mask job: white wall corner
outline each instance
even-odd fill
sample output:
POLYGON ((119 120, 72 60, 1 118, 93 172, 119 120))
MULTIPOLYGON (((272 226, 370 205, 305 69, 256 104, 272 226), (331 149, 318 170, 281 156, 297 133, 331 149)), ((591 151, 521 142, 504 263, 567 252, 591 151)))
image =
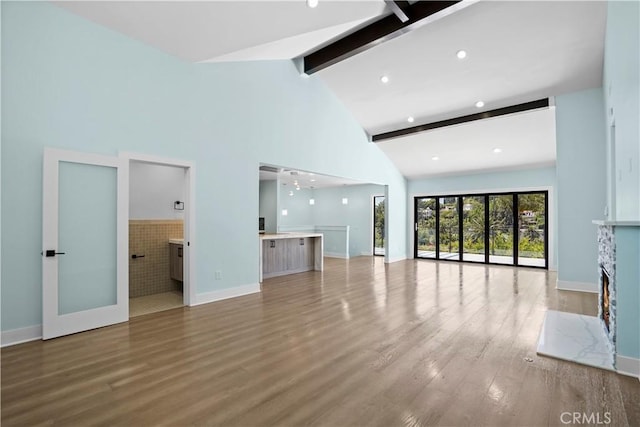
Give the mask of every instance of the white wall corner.
POLYGON ((616 354, 616 371, 621 374, 637 378, 640 380, 640 359, 623 356, 616 354))
POLYGON ((598 293, 598 287, 596 283, 583 282, 569 281, 557 280, 556 289, 560 290, 571 291, 585 292, 592 293, 598 293))
POLYGON ((260 283, 255 283, 221 290, 197 294, 196 295, 195 300, 190 306, 195 306, 214 302, 261 292, 260 283))
POLYGON ((393 257, 385 258, 385 263, 389 264, 392 263, 405 260, 408 258, 405 256, 400 256, 398 257, 393 257))
POLYGON ((5 347, 36 340, 42 339, 42 325, 35 325, 33 326, 5 331, 2 331, 0 340, 1 344, 1 347, 5 347))

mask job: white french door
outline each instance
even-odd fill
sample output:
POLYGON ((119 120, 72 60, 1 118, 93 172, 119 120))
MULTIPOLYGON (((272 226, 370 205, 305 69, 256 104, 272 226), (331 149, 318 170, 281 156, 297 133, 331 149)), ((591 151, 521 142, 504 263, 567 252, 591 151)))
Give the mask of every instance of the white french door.
POLYGON ((43 170, 43 340, 122 322, 128 320, 128 166, 123 158, 45 148, 43 170))

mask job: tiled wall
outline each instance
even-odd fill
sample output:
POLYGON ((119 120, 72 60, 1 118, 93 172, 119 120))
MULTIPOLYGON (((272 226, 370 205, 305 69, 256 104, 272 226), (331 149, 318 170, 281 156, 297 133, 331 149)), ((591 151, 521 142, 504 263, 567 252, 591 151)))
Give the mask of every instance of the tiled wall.
POLYGON ((176 238, 183 238, 183 220, 129 220, 129 294, 130 298, 177 290, 181 287, 181 283, 170 279, 169 239, 176 238), (144 255, 144 258, 131 259, 132 254, 144 255))

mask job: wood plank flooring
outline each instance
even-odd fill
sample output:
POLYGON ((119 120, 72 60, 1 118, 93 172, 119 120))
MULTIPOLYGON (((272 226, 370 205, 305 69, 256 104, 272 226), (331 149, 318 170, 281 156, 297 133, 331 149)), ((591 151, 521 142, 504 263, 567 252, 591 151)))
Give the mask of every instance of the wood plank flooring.
POLYGON ((325 272, 314 271, 265 280, 262 293, 190 308, 186 307, 138 317, 127 323, 44 342, 33 342, 2 349, 1 425, 117 426, 185 425, 262 426, 354 426, 489 425, 493 426, 560 425, 562 412, 609 414, 613 426, 640 426, 640 384, 638 380, 593 368, 535 355, 535 348, 546 308, 592 315, 596 315, 596 296, 555 290, 555 273, 540 270, 416 260, 408 260, 385 266, 381 257, 362 257, 349 260, 325 259, 325 272))

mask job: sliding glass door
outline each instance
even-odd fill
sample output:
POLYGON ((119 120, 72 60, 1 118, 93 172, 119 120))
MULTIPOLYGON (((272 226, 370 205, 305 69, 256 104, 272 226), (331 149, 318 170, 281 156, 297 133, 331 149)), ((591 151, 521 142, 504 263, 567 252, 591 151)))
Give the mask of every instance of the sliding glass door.
POLYGON ((474 262, 548 268, 548 230, 547 226, 548 196, 546 191, 530 192, 416 197, 414 206, 415 224, 415 258, 421 258, 474 262))
POLYGON ((441 197, 439 200, 439 255, 440 259, 444 259, 459 260, 459 242, 460 238, 459 227, 458 197, 441 197))
POLYGON ((489 263, 514 265, 514 234, 513 195, 489 195, 489 263))
POLYGON ((416 234, 415 239, 416 257, 427 258, 437 258, 437 250, 436 243, 438 240, 436 224, 437 211, 435 198, 415 198, 415 216, 416 220, 415 229, 416 234))
POLYGON ((463 241, 462 259, 465 261, 485 262, 485 196, 468 196, 463 198, 462 210, 463 232, 463 241))
POLYGON ((531 193, 527 194, 519 194, 517 202, 518 210, 518 265, 545 267, 547 247, 546 231, 547 225, 546 221, 547 201, 545 195, 541 193, 531 193))

